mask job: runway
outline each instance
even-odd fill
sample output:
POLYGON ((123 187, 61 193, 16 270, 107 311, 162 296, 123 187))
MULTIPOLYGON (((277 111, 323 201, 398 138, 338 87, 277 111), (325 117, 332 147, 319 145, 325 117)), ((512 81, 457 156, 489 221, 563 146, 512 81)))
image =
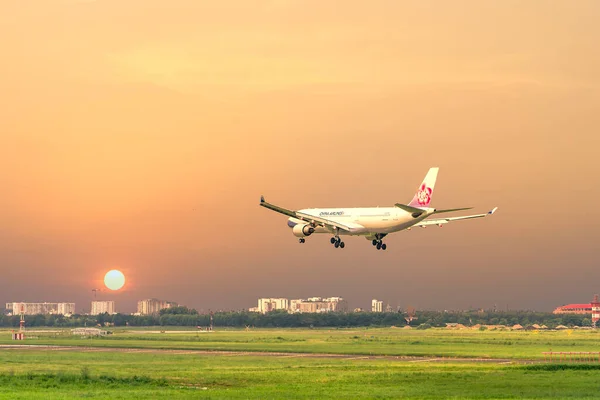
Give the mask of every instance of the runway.
POLYGON ((350 354, 318 353, 301 353, 253 351, 232 351, 210 350, 178 349, 159 349, 137 348, 111 347, 69 346, 39 345, 11 345, 0 345, 0 350, 33 350, 56 351, 66 351, 96 353, 101 352, 113 352, 137 354, 143 353, 152 354, 188 355, 209 356, 240 357, 251 357, 255 356, 266 357, 293 358, 322 358, 356 360, 384 360, 415 363, 484 363, 507 364, 530 364, 543 362, 543 360, 484 358, 436 357, 408 356, 376 355, 350 354))

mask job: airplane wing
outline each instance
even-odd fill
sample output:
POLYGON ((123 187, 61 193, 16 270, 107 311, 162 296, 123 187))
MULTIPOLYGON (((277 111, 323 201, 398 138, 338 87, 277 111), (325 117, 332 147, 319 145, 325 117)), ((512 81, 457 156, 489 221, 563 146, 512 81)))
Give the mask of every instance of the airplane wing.
POLYGON ((467 207, 465 208, 461 208, 449 209, 437 210, 437 209, 432 213, 435 214, 451 212, 467 210, 474 208, 472 207, 467 207))
POLYGON ((311 215, 304 213, 283 208, 272 204, 265 201, 264 196, 261 196, 261 200, 260 205, 266 208, 311 224, 326 227, 335 228, 354 233, 365 229, 362 225, 354 223, 342 223, 311 215))
POLYGON ((498 207, 496 207, 489 212, 482 214, 470 215, 466 216, 452 217, 444 218, 430 219, 426 219, 414 225, 414 226, 419 227, 423 227, 431 225, 442 225, 454 221, 469 219, 485 217, 491 215, 496 211, 498 207))
POLYGON ((261 206, 291 217, 297 218, 296 213, 295 211, 286 209, 269 203, 265 201, 264 196, 261 196, 260 205, 261 206))

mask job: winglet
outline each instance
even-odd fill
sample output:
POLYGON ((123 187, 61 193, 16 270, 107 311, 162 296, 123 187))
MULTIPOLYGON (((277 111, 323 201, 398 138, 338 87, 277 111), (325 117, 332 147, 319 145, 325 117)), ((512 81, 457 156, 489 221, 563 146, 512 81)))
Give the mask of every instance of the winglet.
POLYGON ((498 208, 499 207, 494 207, 490 212, 489 210, 488 215, 492 215, 498 208))
POLYGON ((261 195, 261 197, 260 202, 263 203, 265 202, 265 199, 263 195, 261 195))

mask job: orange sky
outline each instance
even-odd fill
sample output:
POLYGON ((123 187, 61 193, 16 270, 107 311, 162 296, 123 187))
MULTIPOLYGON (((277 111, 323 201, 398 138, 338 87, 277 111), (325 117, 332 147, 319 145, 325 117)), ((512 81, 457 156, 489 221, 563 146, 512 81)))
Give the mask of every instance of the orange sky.
POLYGON ((119 268, 126 273, 127 287, 121 294, 98 293, 99 297, 116 299, 119 310, 133 311, 138 298, 159 297, 202 309, 254 307, 257 297, 344 296, 355 306, 366 307, 371 298, 423 308, 504 307, 549 310, 562 303, 587 301, 599 290, 597 266, 600 212, 594 206, 598 195, 600 111, 600 6, 598 2, 486 1, 358 1, 334 2, 313 1, 77 0, 9 1, 0 3, 0 272, 0 301, 77 301, 77 310, 88 309, 92 291, 108 269, 119 268), (433 203, 435 207, 475 206, 477 211, 501 207, 493 218, 395 234, 387 238, 388 252, 377 252, 362 238, 347 239, 344 251, 332 249, 326 236, 310 237, 302 247, 287 228, 286 218, 258 207, 259 195, 288 208, 389 205, 410 200, 428 167, 441 167, 433 203))

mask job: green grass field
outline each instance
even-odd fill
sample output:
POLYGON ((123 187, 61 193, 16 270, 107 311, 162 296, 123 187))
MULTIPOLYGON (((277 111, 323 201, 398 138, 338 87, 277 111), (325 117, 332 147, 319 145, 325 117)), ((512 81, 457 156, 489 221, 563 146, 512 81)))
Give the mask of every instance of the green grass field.
POLYGON ((310 399, 321 398, 598 398, 600 386, 597 380, 600 363, 557 365, 543 363, 542 351, 600 351, 600 335, 590 331, 535 332, 419 330, 388 329, 268 330, 166 333, 146 333, 142 331, 115 329, 114 334, 104 338, 87 339, 71 336, 69 331, 39 333, 29 332, 30 337, 24 342, 11 341, 9 331, 0 331, 0 344, 56 345, 73 347, 54 349, 0 349, 0 398, 262 398, 310 399), (199 353, 194 350, 262 352, 283 352, 277 355, 228 353, 199 353), (498 361, 460 361, 462 359, 494 358, 498 361), (320 354, 353 354, 346 357, 321 356, 320 354), (390 357, 368 358, 370 354, 390 357), (406 358, 401 356, 420 356, 425 358, 406 358), (439 357, 454 357, 440 362, 439 357), (536 361, 533 365, 522 360, 536 361))

